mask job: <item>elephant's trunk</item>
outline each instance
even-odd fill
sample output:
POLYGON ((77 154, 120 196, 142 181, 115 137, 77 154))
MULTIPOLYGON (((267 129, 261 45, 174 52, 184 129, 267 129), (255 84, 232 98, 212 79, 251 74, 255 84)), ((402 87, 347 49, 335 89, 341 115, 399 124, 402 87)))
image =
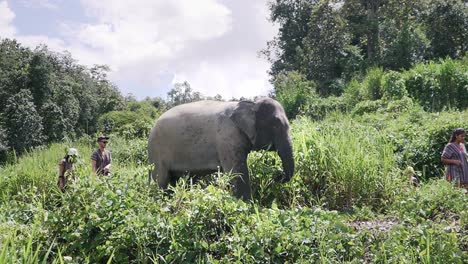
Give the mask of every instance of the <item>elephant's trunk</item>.
POLYGON ((294 166, 295 168, 294 161, 292 143, 290 138, 288 134, 285 141, 284 138, 279 142, 276 143, 277 152, 280 157, 282 161, 283 168, 284 174, 280 180, 282 182, 286 182, 290 180, 294 173, 294 166))

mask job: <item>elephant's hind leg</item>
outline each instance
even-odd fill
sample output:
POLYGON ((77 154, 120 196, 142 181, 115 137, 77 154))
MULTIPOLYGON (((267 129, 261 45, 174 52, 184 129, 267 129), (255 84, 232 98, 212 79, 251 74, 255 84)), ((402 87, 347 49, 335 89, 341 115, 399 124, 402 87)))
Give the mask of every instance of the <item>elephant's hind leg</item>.
POLYGON ((167 189, 170 179, 170 174, 168 168, 163 162, 159 162, 159 166, 160 167, 156 168, 157 174, 156 179, 158 184, 161 189, 167 189))

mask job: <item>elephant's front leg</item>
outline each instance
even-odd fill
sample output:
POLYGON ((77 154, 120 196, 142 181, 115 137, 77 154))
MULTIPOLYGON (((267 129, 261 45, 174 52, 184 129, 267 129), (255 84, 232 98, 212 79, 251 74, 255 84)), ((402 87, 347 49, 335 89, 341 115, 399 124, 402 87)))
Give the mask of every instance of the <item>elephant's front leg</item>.
POLYGON ((224 171, 225 172, 232 173, 236 176, 233 180, 234 190, 234 195, 239 198, 241 198, 245 201, 249 201, 252 199, 251 192, 250 178, 248 173, 247 158, 247 154, 234 152, 225 153, 221 158, 221 165, 224 171))

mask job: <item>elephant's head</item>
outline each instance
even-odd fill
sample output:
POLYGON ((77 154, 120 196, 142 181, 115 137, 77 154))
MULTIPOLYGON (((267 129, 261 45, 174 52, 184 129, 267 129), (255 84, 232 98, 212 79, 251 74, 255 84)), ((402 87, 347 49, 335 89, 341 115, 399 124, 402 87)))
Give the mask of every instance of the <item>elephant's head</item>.
POLYGON ((238 127, 250 139, 252 150, 276 150, 282 161, 284 174, 278 181, 289 181, 294 173, 294 163, 292 143, 290 136, 289 123, 283 107, 276 101, 270 98, 263 98, 253 102, 241 101, 232 114, 231 117, 238 127))

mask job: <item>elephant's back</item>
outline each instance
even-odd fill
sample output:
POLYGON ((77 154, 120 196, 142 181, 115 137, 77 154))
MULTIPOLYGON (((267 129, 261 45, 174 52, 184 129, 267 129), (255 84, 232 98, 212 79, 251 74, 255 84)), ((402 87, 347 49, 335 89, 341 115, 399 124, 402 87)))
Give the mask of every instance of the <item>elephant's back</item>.
POLYGON ((212 124, 217 122, 219 118, 221 118, 226 115, 226 113, 235 108, 236 102, 203 101, 196 102, 180 105, 172 108, 161 115, 157 121, 154 128, 156 131, 161 130, 168 130, 173 132, 176 131, 200 129, 208 129, 212 124))
POLYGON ((227 118, 227 113, 238 103, 230 102, 202 101, 178 106, 171 109, 164 113, 157 121, 151 132, 149 142, 150 153, 154 156, 158 156, 168 160, 190 160, 195 161, 198 159, 203 159, 203 156, 212 156, 216 157, 216 148, 213 147, 221 118, 227 118), (202 149, 206 149, 201 156, 198 152, 202 149))
POLYGON ((213 101, 205 100, 201 101, 179 105, 170 109, 164 113, 160 116, 159 120, 170 119, 174 118, 179 119, 183 118, 187 116, 191 117, 204 116, 219 115, 231 108, 234 108, 237 104, 237 102, 231 102, 213 101))

